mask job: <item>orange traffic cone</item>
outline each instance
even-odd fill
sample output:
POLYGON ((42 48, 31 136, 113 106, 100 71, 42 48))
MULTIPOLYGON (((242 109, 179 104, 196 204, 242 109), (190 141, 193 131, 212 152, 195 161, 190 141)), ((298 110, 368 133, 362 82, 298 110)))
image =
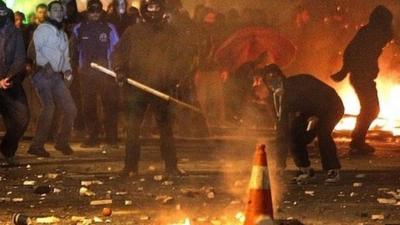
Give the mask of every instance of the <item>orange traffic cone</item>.
POLYGON ((273 209, 268 170, 266 153, 265 149, 265 145, 261 144, 263 145, 258 145, 255 153, 253 166, 251 176, 249 187, 249 199, 247 203, 245 217, 245 221, 244 225, 255 225, 260 218, 270 217, 272 222, 273 216, 273 209))

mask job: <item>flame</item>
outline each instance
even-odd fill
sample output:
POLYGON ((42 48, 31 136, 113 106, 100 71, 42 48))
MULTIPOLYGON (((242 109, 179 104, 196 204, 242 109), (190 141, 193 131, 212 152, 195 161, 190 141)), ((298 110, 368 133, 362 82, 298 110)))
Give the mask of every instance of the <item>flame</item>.
POLYGON ((242 212, 238 212, 235 216, 235 217, 242 225, 244 223, 245 219, 245 214, 242 212))
POLYGON ((190 219, 188 218, 186 218, 181 222, 169 224, 170 225, 191 225, 190 219))
MULTIPOLYGON (((372 124, 370 129, 375 130, 380 130, 392 132, 393 135, 396 136, 400 135, 400 106, 399 102, 400 92, 400 84, 387 80, 378 78, 377 83, 378 92, 380 103, 380 113, 378 117, 372 124)), ((359 113, 360 108, 358 99, 352 88, 349 83, 345 83, 347 84, 339 88, 338 92, 342 99, 345 107, 345 115, 335 128, 337 130, 353 130, 355 126, 356 122, 356 118, 359 113)))

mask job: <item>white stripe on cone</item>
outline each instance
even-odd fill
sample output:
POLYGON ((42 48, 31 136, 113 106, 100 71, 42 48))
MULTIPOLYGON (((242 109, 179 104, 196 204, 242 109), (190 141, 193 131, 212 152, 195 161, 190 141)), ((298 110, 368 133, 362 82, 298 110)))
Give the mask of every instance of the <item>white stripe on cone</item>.
POLYGON ((268 168, 264 166, 253 166, 250 180, 249 189, 256 189, 261 190, 259 189, 265 190, 269 190, 270 186, 269 179, 268 168))

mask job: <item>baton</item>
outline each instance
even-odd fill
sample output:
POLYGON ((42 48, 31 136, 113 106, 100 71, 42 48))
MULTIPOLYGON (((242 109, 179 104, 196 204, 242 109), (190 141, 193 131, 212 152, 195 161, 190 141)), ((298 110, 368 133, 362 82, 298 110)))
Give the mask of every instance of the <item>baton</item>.
MULTIPOLYGON (((184 107, 201 114, 201 110, 196 107, 181 101, 168 95, 150 87, 129 78, 127 78, 127 83, 139 89, 158 97, 168 102, 172 102, 176 104, 184 107)), ((112 77, 116 78, 116 76, 117 76, 115 72, 97 64, 92 62, 91 64, 90 64, 92 68, 104 73, 112 77)))

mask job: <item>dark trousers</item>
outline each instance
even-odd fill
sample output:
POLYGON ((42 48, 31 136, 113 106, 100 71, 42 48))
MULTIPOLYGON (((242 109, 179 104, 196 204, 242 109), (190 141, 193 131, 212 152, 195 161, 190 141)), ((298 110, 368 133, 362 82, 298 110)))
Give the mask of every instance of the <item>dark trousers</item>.
POLYGON ((309 167, 310 163, 307 149, 307 145, 313 141, 318 136, 318 141, 320 154, 321 158, 322 166, 324 170, 336 169, 340 169, 341 167, 337 154, 337 149, 334 141, 332 137, 332 131, 343 115, 344 111, 343 107, 331 112, 331 114, 319 117, 316 129, 311 131, 307 131, 308 120, 309 116, 303 115, 296 117, 293 121, 291 125, 291 135, 292 143, 290 149, 297 167, 309 167))
POLYGON ((74 120, 76 116, 76 108, 70 92, 64 82, 60 73, 46 73, 42 71, 38 71, 35 75, 32 80, 40 100, 42 108, 37 125, 36 134, 32 142, 31 146, 35 148, 39 148, 43 147, 48 137, 53 119, 55 109, 62 114, 61 122, 57 136, 56 145, 68 145, 73 125, 74 120))
POLYGON ((166 168, 171 168, 175 167, 177 163, 176 150, 174 144, 170 110, 167 102, 152 96, 136 91, 132 91, 131 95, 128 99, 128 114, 129 112, 128 121, 127 132, 126 152, 125 167, 132 170, 137 170, 138 164, 140 157, 141 146, 140 141, 140 128, 145 116, 146 110, 150 104, 154 110, 155 118, 159 129, 160 137, 160 148, 162 157, 165 161, 166 168))
POLYGON ((82 74, 82 83, 83 105, 84 116, 89 139, 98 139, 98 137, 102 128, 98 114, 98 104, 97 97, 100 96, 102 103, 103 114, 104 118, 103 123, 106 139, 106 143, 111 144, 117 144, 118 128, 117 126, 118 122, 118 110, 119 92, 118 87, 114 79, 106 77, 102 74, 82 74))
POLYGON ((2 154, 6 157, 10 157, 14 156, 17 150, 19 141, 23 135, 27 128, 29 121, 29 110, 26 96, 21 84, 13 84, 15 85, 6 90, 0 90, 0 112, 3 118, 4 124, 6 128, 6 132, 4 136, 0 145, 0 150, 2 154))
POLYGON ((378 95, 375 81, 352 81, 351 83, 358 97, 360 104, 360 112, 357 118, 356 126, 352 133, 352 143, 357 144, 364 144, 368 130, 371 124, 377 117, 380 111, 378 95))

